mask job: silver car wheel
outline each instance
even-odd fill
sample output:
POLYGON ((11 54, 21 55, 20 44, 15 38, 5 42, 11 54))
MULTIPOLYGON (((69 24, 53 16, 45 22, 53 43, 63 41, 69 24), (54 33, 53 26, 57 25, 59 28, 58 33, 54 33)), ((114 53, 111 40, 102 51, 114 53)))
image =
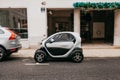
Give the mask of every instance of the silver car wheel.
POLYGON ((34 56, 35 61, 41 63, 45 61, 46 61, 47 56, 45 52, 41 50, 37 50, 34 56))
POLYGON ((73 58, 75 60, 73 61, 79 62, 82 58, 81 53, 77 52, 76 52, 73 58))
POLYGON ((36 59, 39 61, 37 62, 42 62, 44 58, 44 54, 42 53, 38 53, 37 55, 36 53, 36 59))
POLYGON ((74 50, 71 57, 72 57, 72 60, 77 63, 82 62, 84 58, 84 57, 81 51, 79 50, 74 50))

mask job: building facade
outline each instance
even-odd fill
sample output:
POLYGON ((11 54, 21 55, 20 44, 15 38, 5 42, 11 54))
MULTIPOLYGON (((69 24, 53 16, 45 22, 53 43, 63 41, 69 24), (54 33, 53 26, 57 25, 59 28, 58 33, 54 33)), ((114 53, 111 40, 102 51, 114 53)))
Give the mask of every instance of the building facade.
POLYGON ((120 17, 119 2, 116 0, 105 0, 101 2, 101 0, 86 0, 88 1, 80 0, 11 0, 1 0, 0 5, 0 9, 17 9, 22 8, 26 9, 27 17, 26 15, 27 21, 27 28, 28 38, 22 39, 21 41, 24 48, 34 47, 39 46, 39 45, 43 39, 52 34, 56 32, 63 31, 73 31, 79 33, 82 38, 82 41, 85 42, 92 42, 98 40, 109 43, 112 43, 114 47, 115 46, 120 46, 120 17), (89 6, 84 5, 86 4, 89 5, 89 6), (111 5, 113 6, 108 6, 111 5), (76 2, 76 6, 75 4, 76 2))

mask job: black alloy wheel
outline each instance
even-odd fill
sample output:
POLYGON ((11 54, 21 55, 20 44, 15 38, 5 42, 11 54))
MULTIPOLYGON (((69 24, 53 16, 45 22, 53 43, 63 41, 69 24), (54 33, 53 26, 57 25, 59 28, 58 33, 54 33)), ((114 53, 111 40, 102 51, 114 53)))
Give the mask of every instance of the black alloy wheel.
POLYGON ((35 61, 40 63, 45 62, 47 57, 45 52, 41 50, 37 50, 34 56, 35 61))
POLYGON ((74 50, 72 54, 74 54, 72 56, 72 60, 77 63, 79 63, 83 61, 84 57, 81 51, 79 50, 74 50))

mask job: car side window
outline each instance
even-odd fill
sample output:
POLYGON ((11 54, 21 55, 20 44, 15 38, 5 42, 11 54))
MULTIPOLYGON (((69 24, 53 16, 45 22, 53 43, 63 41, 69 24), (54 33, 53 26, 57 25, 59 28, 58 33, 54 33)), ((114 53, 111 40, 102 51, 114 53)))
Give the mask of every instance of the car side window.
POLYGON ((0 34, 4 34, 4 31, 0 29, 0 34))
POLYGON ((55 43, 56 42, 60 42, 67 41, 71 41, 71 42, 75 39, 73 35, 71 34, 65 33, 61 33, 63 34, 58 34, 53 37, 55 43))

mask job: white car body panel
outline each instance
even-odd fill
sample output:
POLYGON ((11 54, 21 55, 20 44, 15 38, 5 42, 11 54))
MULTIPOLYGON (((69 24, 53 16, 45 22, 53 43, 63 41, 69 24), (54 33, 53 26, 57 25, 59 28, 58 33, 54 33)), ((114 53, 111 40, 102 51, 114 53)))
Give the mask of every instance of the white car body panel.
POLYGON ((72 42, 55 42, 53 43, 47 43, 46 46, 50 48, 62 48, 69 49, 73 47, 74 43, 72 42))
POLYGON ((9 40, 9 39, 11 35, 11 33, 7 30, 6 29, 8 28, 1 27, 0 28, 4 33, 2 34, 0 34, 0 45, 1 45, 7 50, 9 50, 15 48, 21 48, 20 37, 17 35, 16 34, 16 39, 12 40, 9 40))
MULTIPOLYGON (((64 58, 69 56, 69 55, 73 50, 73 49, 77 48, 81 48, 81 39, 78 33, 72 32, 59 32, 57 33, 56 33, 52 35, 46 39, 42 42, 42 47, 44 47, 50 56, 54 58, 64 58), (71 48, 66 54, 62 55, 57 55, 55 56, 50 53, 47 49, 45 44, 47 40, 58 34, 62 34, 60 33, 67 33, 72 34, 75 38, 76 39, 75 43, 71 46, 70 44, 70 46, 66 46, 70 48, 71 47, 71 48)), ((48 44, 49 47, 51 47, 54 46, 55 48, 55 45, 51 45, 51 46, 48 44)), ((62 46, 62 45, 61 44, 61 46, 62 46)))

